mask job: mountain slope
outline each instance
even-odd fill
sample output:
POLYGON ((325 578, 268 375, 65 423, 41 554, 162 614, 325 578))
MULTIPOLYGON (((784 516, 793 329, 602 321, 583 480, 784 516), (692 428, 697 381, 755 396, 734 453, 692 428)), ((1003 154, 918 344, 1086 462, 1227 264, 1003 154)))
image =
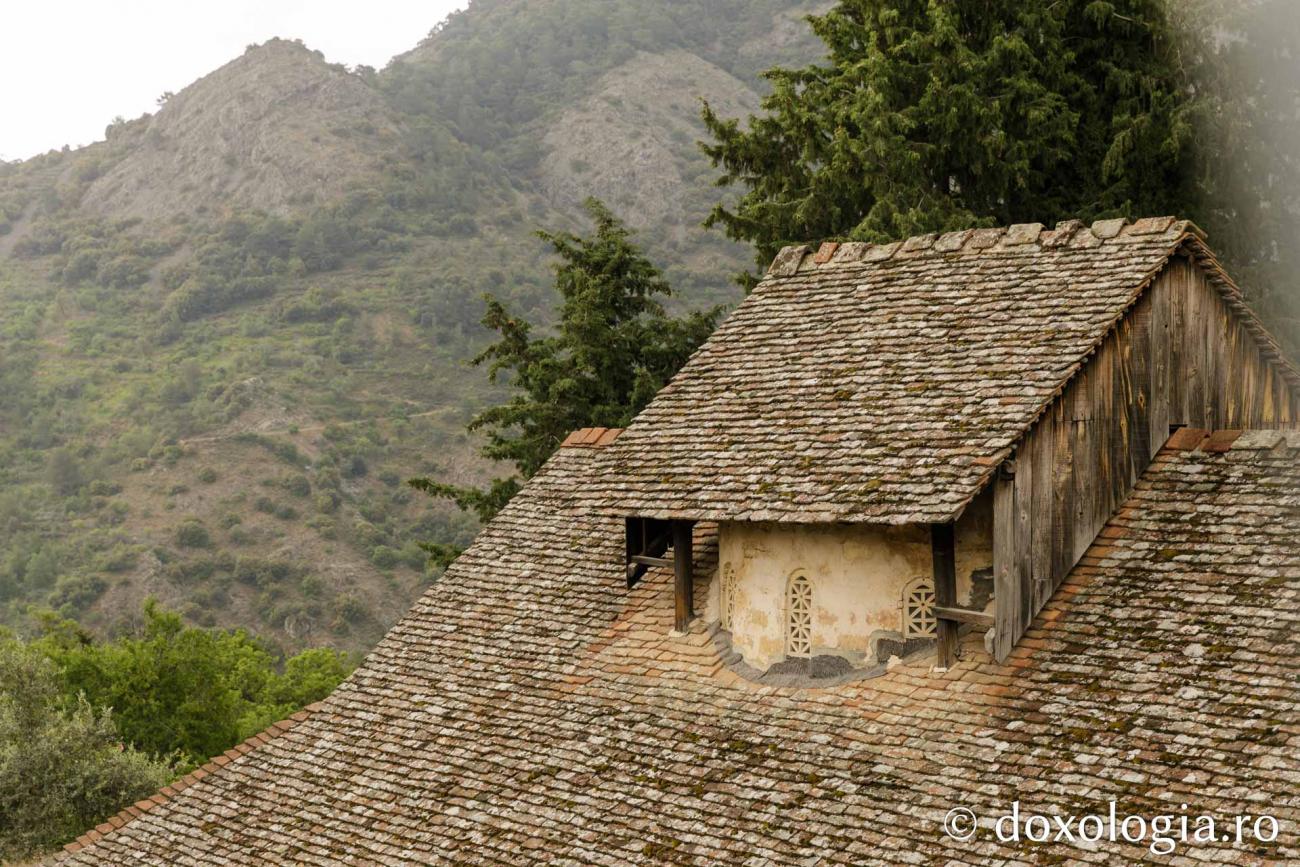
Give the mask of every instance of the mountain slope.
POLYGON ((803 63, 815 56, 815 42, 797 22, 805 4, 784 0, 636 3, 619 0, 479 0, 382 72, 342 70, 298 44, 278 40, 256 48, 174 96, 154 115, 114 126, 105 142, 0 168, 0 621, 25 629, 32 607, 50 606, 106 633, 130 624, 143 597, 155 595, 196 622, 247 627, 285 651, 321 641, 364 651, 430 579, 417 540, 467 541, 476 527, 456 510, 421 499, 400 483, 414 474, 473 484, 491 475, 462 426, 503 393, 465 365, 489 337, 478 325, 485 291, 543 326, 552 313, 548 251, 533 231, 581 227, 577 202, 594 193, 629 218, 687 306, 730 301, 738 295, 729 275, 749 264, 749 252, 698 226, 716 195, 710 168, 696 147, 699 97, 738 115, 753 108, 763 87, 755 72, 773 62, 803 63))
POLYGON ((109 142, 120 157, 86 188, 80 207, 94 215, 162 220, 206 214, 217 205, 285 213, 292 208, 338 199, 346 190, 382 173, 385 161, 397 158, 401 125, 377 91, 298 43, 274 40, 249 49, 247 53, 169 99, 157 114, 112 130, 109 142))
POLYGON ((699 175, 708 169, 694 144, 705 133, 698 116, 699 100, 706 97, 723 113, 742 116, 757 110, 759 97, 751 87, 728 72, 680 48, 659 54, 640 53, 598 79, 588 96, 572 104, 547 124, 542 140, 547 151, 540 164, 539 186, 553 206, 570 211, 592 194, 627 216, 631 224, 640 228, 670 227, 669 236, 680 241, 697 229, 712 202, 712 191, 699 175))

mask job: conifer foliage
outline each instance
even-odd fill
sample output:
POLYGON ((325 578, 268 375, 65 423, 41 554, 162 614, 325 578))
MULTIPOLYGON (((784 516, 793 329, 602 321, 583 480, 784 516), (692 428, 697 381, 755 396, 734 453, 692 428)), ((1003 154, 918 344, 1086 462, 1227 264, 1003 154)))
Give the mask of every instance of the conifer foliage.
POLYGON ((1295 55, 1300 44, 1300 5, 1292 0, 1197 0, 1172 6, 1181 40, 1180 63, 1195 93, 1194 202, 1187 212, 1209 235, 1212 247, 1295 358, 1300 356, 1300 172, 1300 68, 1295 55))
MULTIPOLYGON (((532 324, 511 314, 502 302, 488 295, 483 323, 500 337, 473 360, 476 365, 486 364, 492 381, 507 376, 516 393, 509 401, 476 415, 469 427, 488 436, 482 453, 491 459, 513 463, 519 476, 495 480, 486 491, 457 487, 425 478, 411 480, 410 485, 435 496, 449 498, 487 520, 519 489, 520 481, 535 474, 570 432, 587 426, 620 427, 629 423, 714 329, 720 310, 716 308, 673 317, 660 300, 673 295, 669 284, 631 239, 631 231, 601 202, 589 198, 584 205, 595 227, 588 237, 567 233, 538 232, 556 252, 555 287, 561 299, 554 333, 535 337, 532 324)), ((428 546, 436 558, 445 560, 453 551, 436 545, 428 546)))
POLYGON ((734 238, 755 244, 761 267, 785 244, 833 237, 877 241, 957 228, 1131 213, 1172 214, 1184 200, 1190 133, 1186 94, 1169 59, 1173 50, 1162 0, 951 0, 844 0, 826 14, 809 20, 829 51, 825 62, 798 69, 773 69, 766 74, 773 87, 761 114, 744 125, 704 107, 704 118, 713 140, 703 148, 722 173, 719 185, 740 184, 746 191, 737 203, 717 205, 709 219, 734 238))

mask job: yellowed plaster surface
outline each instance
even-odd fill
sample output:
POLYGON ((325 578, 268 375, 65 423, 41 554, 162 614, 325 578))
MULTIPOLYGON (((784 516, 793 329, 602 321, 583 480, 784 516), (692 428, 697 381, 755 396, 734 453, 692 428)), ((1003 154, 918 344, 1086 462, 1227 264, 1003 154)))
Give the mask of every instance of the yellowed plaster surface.
MULTIPOLYGON (((733 646, 749 664, 762 670, 786 658, 786 590, 791 576, 803 572, 813 585, 813 653, 842 655, 856 662, 870 663, 871 637, 882 631, 902 632, 902 599, 904 588, 915 579, 933 576, 929 526, 808 525, 730 522, 719 524, 719 579, 730 569, 734 577, 730 627, 733 646)), ((958 604, 969 605, 972 591, 971 572, 992 565, 991 499, 981 496, 972 505, 957 527, 958 604)), ((720 591, 722 580, 711 581, 710 615, 720 620, 725 602, 720 591)))

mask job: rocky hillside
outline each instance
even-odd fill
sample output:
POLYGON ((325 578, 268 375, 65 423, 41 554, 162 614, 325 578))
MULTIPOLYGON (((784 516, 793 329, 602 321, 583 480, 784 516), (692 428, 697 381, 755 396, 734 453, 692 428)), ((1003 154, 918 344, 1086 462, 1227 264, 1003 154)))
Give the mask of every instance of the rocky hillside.
POLYGON ((132 620, 145 596, 155 595, 196 622, 247 627, 285 651, 321 641, 354 650, 367 649, 434 575, 425 567, 417 540, 467 541, 476 528, 464 515, 412 495, 401 480, 426 473, 467 484, 490 475, 462 428, 471 414, 502 395, 466 364, 488 337, 478 324, 486 291, 540 324, 550 316, 549 262, 535 228, 576 228, 581 198, 596 194, 629 219, 688 305, 733 300, 732 273, 749 265, 749 253, 698 226, 719 192, 697 147, 699 99, 739 116, 757 106, 763 67, 811 60, 818 45, 800 19, 808 4, 784 0, 669 0, 649 6, 629 0, 477 0, 384 70, 343 70, 296 42, 277 40, 257 47, 172 97, 153 115, 112 125, 105 142, 0 168, 0 622, 22 629, 41 608, 52 608, 109 634, 132 620))
POLYGON ((100 173, 86 189, 78 206, 88 213, 115 218, 138 217, 151 222, 216 214, 226 208, 257 209, 279 214, 340 198, 349 189, 377 177, 400 156, 401 124, 379 93, 360 79, 298 43, 274 39, 249 51, 168 100, 156 114, 111 129, 100 173))
POLYGON ((706 97, 720 112, 742 117, 758 109, 758 96, 750 84, 688 51, 674 50, 658 54, 640 53, 600 77, 588 95, 569 106, 548 122, 542 140, 545 152, 540 165, 539 188, 554 208, 572 211, 586 196, 595 195, 626 216, 630 223, 641 228, 664 227, 672 240, 683 241, 695 233, 716 197, 708 182, 709 168, 695 145, 704 132, 698 118, 699 99, 706 97))

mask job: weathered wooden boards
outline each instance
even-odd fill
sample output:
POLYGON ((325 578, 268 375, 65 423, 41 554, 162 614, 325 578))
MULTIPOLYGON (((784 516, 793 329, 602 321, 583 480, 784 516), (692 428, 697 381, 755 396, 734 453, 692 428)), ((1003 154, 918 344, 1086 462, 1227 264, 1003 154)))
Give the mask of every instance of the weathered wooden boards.
POLYGON ((1013 459, 999 471, 994 483, 995 656, 1003 660, 1035 616, 1129 494, 1174 425, 1204 428, 1265 428, 1295 425, 1300 401, 1276 368, 1262 356, 1256 339, 1196 264, 1180 256, 1172 261, 1020 442, 1013 459))

